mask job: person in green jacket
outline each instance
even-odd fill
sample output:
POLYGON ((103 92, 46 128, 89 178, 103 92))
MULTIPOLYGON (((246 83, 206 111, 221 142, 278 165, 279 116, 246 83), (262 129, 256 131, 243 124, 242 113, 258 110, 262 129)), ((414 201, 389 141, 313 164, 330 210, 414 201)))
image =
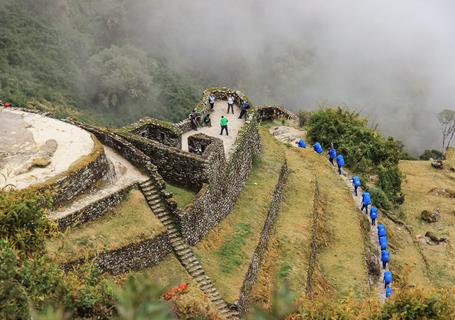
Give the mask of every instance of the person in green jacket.
POLYGON ((220 124, 221 126, 221 130, 220 135, 222 135, 224 130, 226 131, 226 135, 228 136, 228 128, 227 123, 228 125, 228 119, 226 117, 222 116, 221 117, 220 124))

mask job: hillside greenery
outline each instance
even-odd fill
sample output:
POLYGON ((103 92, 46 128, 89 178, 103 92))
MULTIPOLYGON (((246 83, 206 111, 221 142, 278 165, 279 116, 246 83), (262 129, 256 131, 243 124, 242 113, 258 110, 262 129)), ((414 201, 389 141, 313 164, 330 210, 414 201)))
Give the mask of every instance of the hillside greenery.
MULTIPOLYGON (((337 152, 343 154, 345 159, 346 164, 352 171, 365 177, 373 175, 378 175, 377 189, 373 194, 373 199, 378 195, 388 198, 381 201, 376 201, 379 205, 388 203, 401 204, 404 200, 401 190, 401 180, 402 176, 398 168, 398 163, 400 159, 408 157, 403 151, 403 145, 391 137, 386 138, 379 133, 368 126, 368 120, 361 117, 357 112, 349 110, 345 108, 338 107, 336 108, 324 108, 310 114, 306 113, 300 113, 300 124, 305 124, 308 129, 308 135, 314 142, 319 141, 326 149, 332 146, 337 149, 337 152)), ((368 179, 361 179, 365 182, 368 179)), ((364 187, 368 187, 365 183, 364 187)))
POLYGON ((187 116, 198 99, 201 88, 189 76, 182 72, 174 72, 166 62, 149 54, 141 48, 137 40, 128 33, 126 21, 127 9, 120 2, 114 1, 36 0, 3 0, 0 5, 0 14, 3 20, 0 29, 0 99, 11 102, 18 106, 36 106, 38 102, 47 106, 58 105, 59 115, 75 115, 74 109, 86 119, 95 119, 98 123, 112 126, 124 124, 145 115, 176 121, 187 116))

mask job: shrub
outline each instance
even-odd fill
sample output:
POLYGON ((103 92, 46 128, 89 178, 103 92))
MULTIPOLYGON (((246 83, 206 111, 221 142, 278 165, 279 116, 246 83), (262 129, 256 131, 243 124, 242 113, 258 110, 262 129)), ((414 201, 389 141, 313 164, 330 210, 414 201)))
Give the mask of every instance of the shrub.
POLYGON ((392 205, 386 194, 382 189, 378 188, 370 188, 369 191, 371 195, 372 199, 372 203, 374 203, 376 207, 386 210, 390 210, 392 209, 392 205))
POLYGON ((345 156, 346 165, 358 174, 378 174, 380 177, 379 186, 386 194, 390 201, 397 204, 402 203, 403 197, 400 192, 401 190, 401 176, 397 166, 399 161, 403 156, 403 147, 402 143, 391 138, 385 138, 378 132, 368 127, 368 121, 360 117, 357 112, 351 111, 339 107, 330 109, 321 109, 312 113, 308 123, 308 135, 314 141, 318 141, 326 148, 333 146, 337 148, 338 152, 345 156))
POLYGON ((299 122, 299 126, 302 127, 303 127, 308 124, 311 117, 311 112, 307 111, 300 111, 298 114, 299 122))
POLYGON ((50 207, 50 193, 37 193, 32 190, 26 191, 16 191, 0 192, 0 238, 7 240, 19 251, 29 254, 34 252, 41 251, 44 247, 44 243, 45 235, 52 231, 53 227, 46 215, 46 209, 50 207))
POLYGON ((443 153, 437 150, 433 149, 429 150, 430 149, 426 149, 420 156, 419 159, 422 160, 430 160, 430 158, 437 160, 444 160, 445 158, 443 153))
POLYGON ((393 166, 395 167, 380 168, 378 176, 379 176, 379 181, 378 186, 384 191, 387 196, 393 203, 402 204, 404 200, 404 196, 401 193, 401 178, 402 176, 397 166, 393 166))

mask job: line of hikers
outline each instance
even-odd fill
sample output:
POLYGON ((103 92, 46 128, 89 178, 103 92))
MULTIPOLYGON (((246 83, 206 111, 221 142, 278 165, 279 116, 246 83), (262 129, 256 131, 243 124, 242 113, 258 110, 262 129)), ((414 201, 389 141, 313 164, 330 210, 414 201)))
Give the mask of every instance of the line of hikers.
MULTIPOLYGON (((386 270, 387 266, 390 261, 390 253, 388 249, 387 232, 384 224, 378 224, 378 236, 381 253, 381 257, 382 267, 385 271, 384 272, 383 280, 386 292, 385 294, 386 298, 390 297, 392 293, 391 285, 393 278, 390 270, 386 270)), ((365 210, 365 214, 368 214, 369 207, 371 206, 369 214, 371 219, 372 226, 376 225, 376 221, 378 216, 378 209, 372 205, 371 196, 369 192, 362 192, 362 204, 361 211, 365 210)), ((344 158, 342 154, 338 154, 335 148, 331 147, 329 150, 329 161, 334 167, 336 162, 338 169, 338 174, 342 174, 342 168, 345 164, 344 158)), ((358 196, 358 189, 362 184, 359 176, 353 176, 351 180, 354 188, 354 193, 357 198, 358 196)), ((313 146, 313 150, 319 154, 323 154, 323 149, 320 143, 316 142, 313 146)), ((299 148, 306 148, 305 140, 301 139, 296 142, 299 148)))
MULTIPOLYGON (((200 115, 194 108, 190 115, 190 119, 193 130, 197 130, 197 129, 201 124, 199 123, 200 119, 200 115)), ((220 121, 220 125, 221 129, 220 134, 221 136, 225 131, 228 136, 228 119, 222 114, 220 121)), ((247 111, 250 107, 248 100, 243 100, 240 108, 241 110, 238 119, 242 119, 246 115, 247 111)), ((235 100, 232 95, 227 95, 227 104, 228 106, 227 111, 227 115, 231 111, 234 115, 234 104, 235 100)), ((216 98, 213 94, 210 94, 207 100, 210 107, 210 112, 214 109, 216 98)), ((208 112, 202 121, 205 126, 211 126, 211 120, 208 112)))

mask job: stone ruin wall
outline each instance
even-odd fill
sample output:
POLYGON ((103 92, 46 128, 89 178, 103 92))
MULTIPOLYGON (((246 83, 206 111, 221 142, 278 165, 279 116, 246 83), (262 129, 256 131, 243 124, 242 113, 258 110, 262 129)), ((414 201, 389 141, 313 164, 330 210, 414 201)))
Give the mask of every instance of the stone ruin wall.
MULTIPOLYGON (((199 134, 190 137, 190 145, 197 149, 205 148, 202 153, 186 152, 176 147, 176 134, 184 131, 176 125, 169 135, 169 123, 153 122, 154 134, 148 135, 150 119, 145 119, 120 130, 99 129, 78 123, 74 123, 94 134, 102 143, 114 149, 149 176, 159 187, 163 203, 173 213, 176 223, 185 239, 190 245, 194 245, 231 212, 241 192, 251 170, 254 158, 260 153, 261 148, 258 127, 258 120, 281 115, 280 109, 269 107, 267 112, 249 112, 247 121, 240 131, 235 143, 230 160, 226 161, 221 139, 199 134), (171 194, 166 193, 164 179, 174 183, 199 190, 193 202, 184 209, 179 209, 171 194), (155 137, 167 139, 166 141, 154 141, 155 137), (160 125, 164 126, 164 135, 160 133, 160 125), (147 131, 142 137, 141 130, 147 131)), ((167 235, 164 233, 152 239, 149 239, 98 255, 94 263, 103 271, 115 274, 125 272, 131 269, 137 270, 154 265, 172 251, 167 235)), ((88 209, 85 213, 73 218, 79 221, 95 219, 99 213, 115 206, 128 193, 125 191, 111 197, 103 199, 99 205, 88 209)), ((218 99, 225 99, 228 93, 233 94, 237 103, 246 98, 243 94, 230 89, 218 88, 212 90, 218 99)), ((197 105, 207 111, 206 101, 211 89, 204 91, 203 100, 197 105)), ((84 262, 82 260, 69 263, 66 267, 84 262)))
POLYGON ((279 179, 276 185, 269 208, 268 214, 263 227, 258 244, 253 254, 250 265, 244 279, 237 304, 236 305, 240 314, 245 314, 248 306, 252 289, 256 282, 262 260, 267 249, 270 236, 273 230, 275 222, 279 214, 284 194, 284 189, 289 173, 288 167, 286 161, 282 165, 280 172, 279 179))
POLYGON ((261 148, 258 130, 258 123, 253 115, 246 124, 242 128, 238 136, 230 159, 227 163, 223 163, 222 159, 218 158, 212 157, 210 161, 210 178, 207 184, 204 184, 192 203, 183 210, 175 210, 178 220, 182 235, 190 245, 194 245, 206 235, 209 231, 226 217, 232 210, 245 184, 252 167, 254 158, 259 154, 261 148))

